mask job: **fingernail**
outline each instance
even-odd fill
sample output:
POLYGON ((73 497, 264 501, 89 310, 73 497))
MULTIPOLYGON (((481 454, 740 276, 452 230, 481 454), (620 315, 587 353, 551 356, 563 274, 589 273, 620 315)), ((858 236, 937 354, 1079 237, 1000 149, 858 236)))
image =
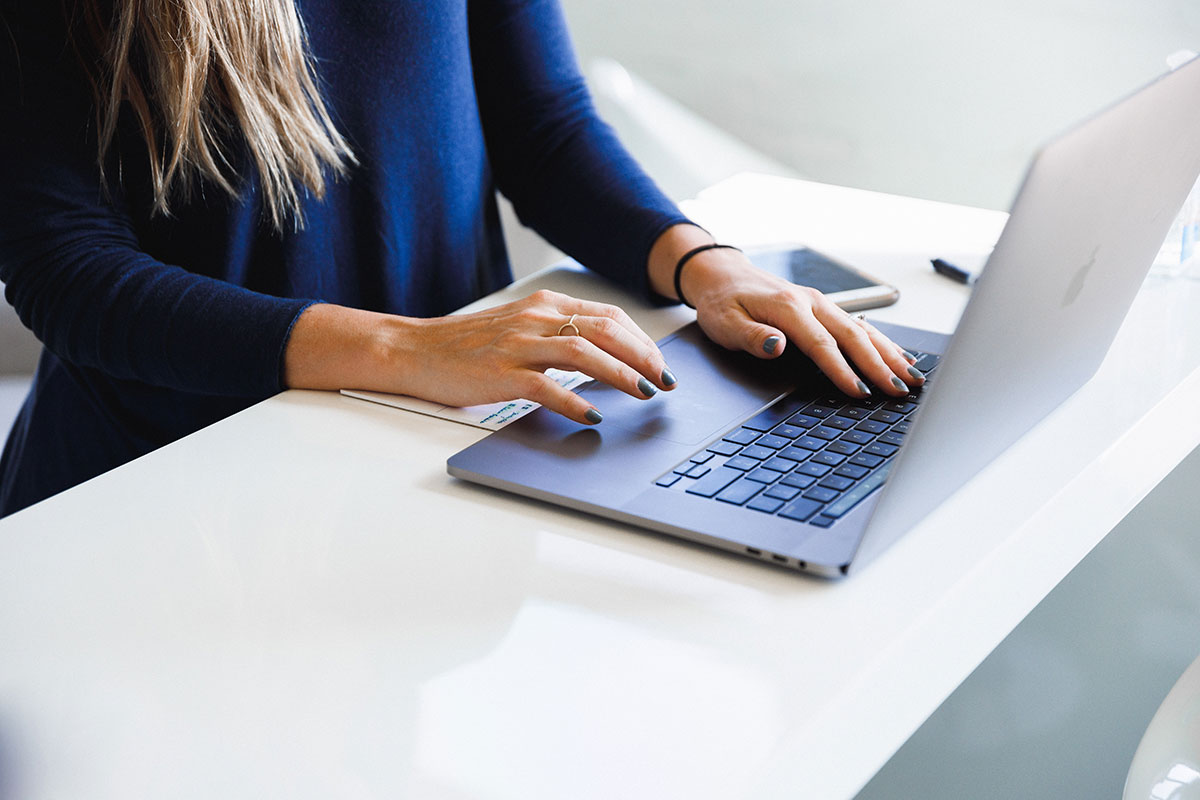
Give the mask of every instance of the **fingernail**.
POLYGON ((773 354, 775 353, 780 341, 779 337, 771 336, 763 342, 763 351, 768 354, 773 354))
POLYGON ((892 376, 891 381, 893 385, 899 390, 907 391, 908 387, 901 379, 895 376, 892 376))
POLYGON ((677 379, 669 369, 664 368, 661 375, 662 383, 667 386, 672 386, 677 383, 677 379))
POLYGON ((908 372, 914 379, 922 380, 926 377, 922 372, 913 366, 909 366, 907 370, 908 372))
POLYGON ((860 379, 857 383, 857 387, 860 392, 863 396, 870 396, 871 392, 868 386, 860 379))
POLYGON ((912 353, 906 350, 903 350, 902 353, 905 358, 912 363, 916 363, 916 356, 912 353))
POLYGON ((592 424, 597 424, 601 422, 603 418, 602 414, 596 408, 589 408, 584 416, 587 421, 592 424))
POLYGON ((638 379, 637 388, 648 398, 654 396, 657 392, 657 390, 646 378, 642 377, 638 379))

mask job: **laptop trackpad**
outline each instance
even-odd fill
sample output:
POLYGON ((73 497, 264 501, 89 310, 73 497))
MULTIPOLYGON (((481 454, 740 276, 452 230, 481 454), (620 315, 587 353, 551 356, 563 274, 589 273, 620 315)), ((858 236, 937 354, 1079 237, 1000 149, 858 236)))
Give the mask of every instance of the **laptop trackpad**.
POLYGON ((697 446, 758 410, 780 395, 793 389, 815 370, 805 357, 783 357, 770 361, 756 358, 744 352, 731 352, 709 341, 695 323, 658 343, 667 363, 680 382, 673 391, 663 392, 648 400, 639 400, 599 382, 591 383, 579 392, 604 414, 603 426, 621 428, 637 434, 697 446))

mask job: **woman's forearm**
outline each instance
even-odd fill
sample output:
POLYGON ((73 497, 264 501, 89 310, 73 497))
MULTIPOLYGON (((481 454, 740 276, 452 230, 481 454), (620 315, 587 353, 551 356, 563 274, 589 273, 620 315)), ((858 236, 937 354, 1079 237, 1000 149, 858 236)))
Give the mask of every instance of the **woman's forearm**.
POLYGON ((349 308, 331 304, 315 304, 304 310, 293 327, 285 351, 284 377, 287 388, 324 389, 357 388, 396 392, 403 392, 403 365, 399 363, 403 349, 396 346, 407 328, 419 322, 408 318, 349 308))

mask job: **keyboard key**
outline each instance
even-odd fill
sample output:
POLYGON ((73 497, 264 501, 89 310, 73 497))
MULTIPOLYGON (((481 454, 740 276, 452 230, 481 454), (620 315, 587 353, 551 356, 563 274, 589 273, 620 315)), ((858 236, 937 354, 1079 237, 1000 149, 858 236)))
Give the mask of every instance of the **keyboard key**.
POLYGON ((836 439, 841 435, 841 431, 827 426, 822 425, 814 428, 809 431, 810 436, 829 441, 836 439))
POLYGON ((911 425, 910 421, 906 420, 893 426, 893 431, 898 433, 905 434, 909 432, 911 425))
POLYGON ((782 473, 789 473, 798 463, 790 459, 779 457, 775 457, 764 462, 762 466, 764 469, 771 470, 782 473))
POLYGON ((806 489, 815 483, 818 478, 798 472, 794 472, 781 479, 780 484, 801 489, 806 489))
POLYGON ((743 448, 738 456, 746 457, 757 460, 762 460, 774 456, 777 452, 772 449, 755 444, 743 448))
POLYGON ((883 407, 884 409, 902 414, 907 414, 917 408, 917 403, 899 401, 885 403, 883 407))
POLYGON ((820 450, 825 446, 826 442, 824 440, 809 436, 803 436, 794 441, 794 445, 807 450, 820 450))
POLYGON ((869 419, 891 424, 900 421, 903 417, 903 415, 892 411, 883 410, 881 409, 871 414, 869 419))
POLYGON ((870 443, 874 438, 874 436, 864 431, 848 431, 839 438, 844 441, 860 446, 870 443))
POLYGON ((790 440, 781 437, 768 434, 761 437, 755 442, 755 445, 770 448, 776 450, 791 445, 790 440))
POLYGON ((885 460, 881 457, 864 453, 859 453, 851 458, 849 462, 851 464, 866 467, 871 470, 876 467, 885 460))
POLYGON ((818 403, 814 403, 804 409, 803 413, 809 416, 816 417, 822 419, 832 416, 836 413, 836 408, 831 407, 818 403))
POLYGON ((686 477, 693 478, 698 478, 702 477, 711 471, 711 467, 701 464, 695 464, 692 469, 685 473, 686 477))
POLYGON ((837 498, 840 493, 832 489, 817 486, 804 493, 803 499, 813 500, 823 504, 837 498))
POLYGON ((809 463, 819 464, 817 465, 837 466, 844 462, 847 457, 834 453, 824 451, 814 455, 809 461, 809 463))
POLYGON ((779 511, 779 516, 803 522, 807 520, 823 507, 823 503, 803 498, 798 498, 787 505, 779 511))
POLYGON ((878 438, 878 441, 882 443, 898 446, 902 445, 904 441, 904 435, 893 431, 889 431, 878 438))
POLYGON ((724 467, 718 467, 707 475, 695 482, 686 489, 688 493, 705 497, 712 497, 722 490, 744 473, 737 470, 724 467))
POLYGON ((867 409, 854 406, 849 406, 840 410, 836 418, 846 418, 854 420, 859 420, 866 419, 871 412, 867 409))
POLYGON ((878 442, 867 446, 863 451, 868 454, 879 456, 886 458, 897 452, 898 448, 897 446, 879 443, 878 442))
POLYGON ((734 483, 716 495, 716 499, 720 501, 737 505, 742 505, 761 490, 761 485, 746 480, 742 480, 734 483))
POLYGON ((777 510, 784 504, 784 500, 768 497, 764 495, 757 496, 747 504, 746 507, 757 511, 761 511, 767 513, 773 513, 777 510))
POLYGON ((705 463, 712 459, 714 454, 711 452, 705 451, 692 456, 690 460, 695 463, 700 464, 705 463))
POLYGON ((818 478, 823 477, 831 471, 831 466, 823 464, 812 463, 811 462, 800 465, 794 474, 799 474, 812 476, 818 478))
POLYGON ((656 481, 656 485, 664 488, 672 486, 680 480, 681 476, 677 474, 671 473, 662 477, 656 481))
POLYGON ((792 499, 800 493, 801 489, 796 487, 785 485, 781 483, 773 486, 764 491, 763 496, 778 499, 785 501, 792 499))
POLYGON ((848 463, 843 465, 835 470, 833 474, 847 477, 855 480, 859 480, 868 474, 870 470, 868 468, 848 463))
POLYGON ((842 416, 835 416, 826 419, 824 422, 825 427, 835 428, 839 430, 848 430, 853 427, 855 420, 842 416))
POLYGON ((749 429, 743 427, 736 430, 723 437, 725 441, 733 442, 742 445, 748 445, 758 438, 759 432, 749 429))
POLYGON ((739 455, 725 461, 725 467, 737 470, 745 471, 757 468, 759 465, 759 461, 739 455))
POLYGON ((797 447, 792 446, 779 450, 779 456, 791 460, 798 462, 806 460, 811 455, 812 451, 797 447))
POLYGON ((918 356, 915 366, 921 371, 927 373, 934 369, 940 360, 939 356, 927 353, 923 353, 918 356))
POLYGON ((855 484, 854 480, 842 476, 834 475, 829 475, 817 484, 822 487, 833 489, 840 492, 849 488, 855 484))
POLYGON ((794 415, 787 420, 788 424, 801 428, 808 428, 818 424, 820 421, 818 418, 801 413, 794 415))
POLYGON ((772 429, 771 434, 788 439, 794 439, 802 435, 804 431, 802 428, 788 424, 781 424, 772 429))
POLYGON ((858 452, 860 448, 859 446, 848 442, 839 440, 831 443, 827 447, 825 452, 831 452, 848 456, 858 452))
POLYGON ((872 434, 880 434, 888 429, 888 425, 878 421, 868 419, 858 423, 855 427, 856 430, 866 432, 872 434))
POLYGON ((809 520, 809 524, 824 528, 830 527, 837 519, 821 514, 809 520))
POLYGON ((741 449, 741 445, 734 442, 726 441, 721 441, 712 444, 707 448, 708 452, 723 456, 730 456, 735 454, 741 449))
POLYGON ((830 505, 825 511, 827 515, 836 518, 841 517, 857 504, 867 497, 877 488, 883 484, 890 469, 891 464, 888 464, 845 493, 840 499, 830 505))
POLYGON ((762 468, 758 468, 746 474, 746 479, 761 484, 769 484, 774 482, 781 477, 781 473, 767 469, 762 468))

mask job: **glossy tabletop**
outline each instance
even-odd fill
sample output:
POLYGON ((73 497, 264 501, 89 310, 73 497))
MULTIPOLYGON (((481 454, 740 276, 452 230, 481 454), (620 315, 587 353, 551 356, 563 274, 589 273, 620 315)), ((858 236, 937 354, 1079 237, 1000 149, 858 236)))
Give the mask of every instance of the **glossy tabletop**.
MULTIPOLYGON (((512 798, 835 798, 852 796, 956 686, 1157 481, 1200 441, 1200 324, 1195 313, 1200 288, 1187 280, 1149 280, 1097 377, 864 571, 844 582, 816 579, 453 480, 444 460, 484 434, 475 429, 328 393, 291 391, 0 522, 0 798, 512 798)), ((899 285, 903 299, 878 318, 950 331, 968 290, 932 274, 929 256, 980 260, 1004 223, 1001 214, 802 182, 741 175, 704 193, 687 210, 723 239, 749 243, 797 238, 853 260, 899 285)), ((494 303, 545 286, 622 303, 658 337, 690 319, 685 308, 644 308, 588 273, 561 268, 539 273, 487 300, 494 303)))

